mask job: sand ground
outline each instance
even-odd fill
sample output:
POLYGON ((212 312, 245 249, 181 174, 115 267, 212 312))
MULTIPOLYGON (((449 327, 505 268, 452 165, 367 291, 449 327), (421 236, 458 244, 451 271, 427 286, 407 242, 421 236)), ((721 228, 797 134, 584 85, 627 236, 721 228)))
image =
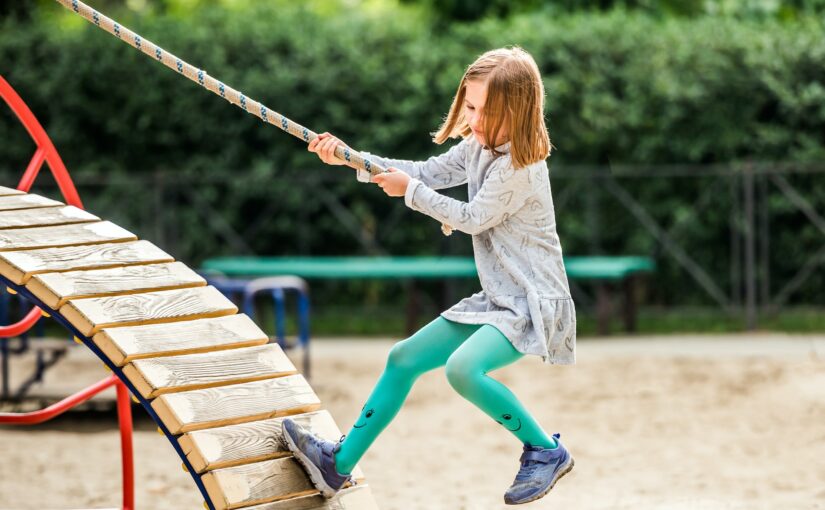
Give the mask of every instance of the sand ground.
MULTIPOLYGON (((766 334, 714 336, 579 338, 575 366, 547 366, 532 356, 490 374, 516 393, 549 433, 560 432, 577 465, 545 498, 524 507, 538 509, 825 509, 825 336, 766 334)), ((414 386, 403 408, 359 463, 382 510, 481 510, 506 508, 501 497, 517 471, 521 443, 451 389, 442 368, 423 375, 414 386)), ((88 508, 117 506, 120 498, 120 454, 114 414, 86 412, 31 427, 0 427, 0 509, 88 508)), ((312 385, 343 431, 348 431, 380 374, 394 340, 320 339, 312 339, 312 385)), ((166 439, 158 434, 143 410, 135 407, 136 493, 137 509, 199 509, 203 500, 166 439)), ((78 346, 35 391, 67 394, 108 374, 91 353, 78 346)), ((290 351, 298 367, 301 353, 290 351)))

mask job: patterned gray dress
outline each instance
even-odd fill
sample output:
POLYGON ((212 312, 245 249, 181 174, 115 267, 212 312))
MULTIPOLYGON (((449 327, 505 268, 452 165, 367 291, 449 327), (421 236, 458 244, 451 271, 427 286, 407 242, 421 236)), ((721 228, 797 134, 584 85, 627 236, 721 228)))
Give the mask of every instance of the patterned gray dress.
MULTIPOLYGON (((412 176, 404 198, 407 206, 471 235, 482 291, 464 299, 440 315, 458 323, 495 325, 520 353, 540 356, 545 364, 575 364, 576 318, 557 232, 547 164, 544 160, 516 170, 511 163, 509 142, 496 148, 505 155, 496 158, 471 135, 444 153, 419 162, 385 158, 362 152, 364 156, 384 166, 397 168, 412 176), (463 202, 440 194, 433 190, 457 186, 468 184, 469 202, 463 202)), ((357 171, 357 179, 362 182, 370 182, 369 172, 357 171)))

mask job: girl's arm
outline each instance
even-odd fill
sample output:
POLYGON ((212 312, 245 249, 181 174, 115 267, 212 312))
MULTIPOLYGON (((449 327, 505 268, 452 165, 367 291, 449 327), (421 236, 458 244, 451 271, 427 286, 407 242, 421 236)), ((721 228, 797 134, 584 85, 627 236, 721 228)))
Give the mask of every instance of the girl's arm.
POLYGON ((475 197, 468 203, 439 194, 416 178, 410 178, 404 198, 407 206, 432 217, 458 230, 473 235, 478 234, 501 223, 508 217, 523 207, 534 193, 532 181, 537 180, 530 174, 535 168, 530 166, 517 170, 513 168, 509 157, 502 157, 500 162, 490 172, 475 197))
MULTIPOLYGON (((467 179, 465 168, 465 156, 469 140, 465 139, 452 147, 443 154, 431 157, 425 161, 416 161, 386 158, 365 152, 360 152, 364 157, 385 167, 394 167, 399 169, 433 189, 442 189, 456 186, 466 183, 467 179)), ((362 182, 370 182, 370 173, 363 170, 357 170, 357 179, 362 182)))

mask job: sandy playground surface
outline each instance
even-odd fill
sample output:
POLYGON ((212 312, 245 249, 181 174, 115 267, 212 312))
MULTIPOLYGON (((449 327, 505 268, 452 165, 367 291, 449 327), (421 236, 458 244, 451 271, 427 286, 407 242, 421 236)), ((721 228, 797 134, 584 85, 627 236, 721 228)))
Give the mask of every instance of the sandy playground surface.
MULTIPOLYGON (((754 335, 579 338, 576 366, 545 366, 532 356, 490 374, 512 389, 550 433, 558 432, 576 460, 576 466, 545 498, 524 507, 536 509, 825 509, 825 336, 754 335)), ((402 410, 360 462, 380 508, 387 510, 478 510, 514 508, 503 504, 502 494, 517 473, 521 444, 451 389, 441 368, 419 378, 402 410)), ((90 417, 86 413, 31 427, 0 428, 0 509, 88 508, 115 507, 120 499, 119 442, 114 414, 90 417)), ((312 348, 313 369, 311 383, 344 432, 348 431, 382 370, 388 352, 395 340, 313 339, 312 348)), ((158 435, 143 409, 135 408, 136 489, 138 509, 200 509, 202 499, 165 438, 158 435)), ((77 348, 61 363, 38 390, 61 388, 64 395, 106 375, 100 363, 85 349, 77 348)), ((300 352, 290 351, 290 357, 299 366, 300 352)))

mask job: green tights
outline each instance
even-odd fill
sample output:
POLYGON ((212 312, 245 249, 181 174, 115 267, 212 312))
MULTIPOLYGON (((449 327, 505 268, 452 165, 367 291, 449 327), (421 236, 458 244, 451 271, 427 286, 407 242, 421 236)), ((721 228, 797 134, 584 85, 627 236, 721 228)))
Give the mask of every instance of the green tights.
POLYGON ((523 356, 498 329, 488 324, 476 325, 456 323, 440 316, 408 338, 396 343, 391 350, 384 370, 355 423, 345 438, 339 451, 335 454, 336 468, 341 474, 350 474, 353 468, 375 439, 396 415, 417 378, 429 370, 445 366, 447 379, 456 391, 517 437, 523 443, 549 448, 557 447, 556 440, 544 432, 541 427, 510 390, 498 381, 488 376, 487 372, 515 362, 523 356))

